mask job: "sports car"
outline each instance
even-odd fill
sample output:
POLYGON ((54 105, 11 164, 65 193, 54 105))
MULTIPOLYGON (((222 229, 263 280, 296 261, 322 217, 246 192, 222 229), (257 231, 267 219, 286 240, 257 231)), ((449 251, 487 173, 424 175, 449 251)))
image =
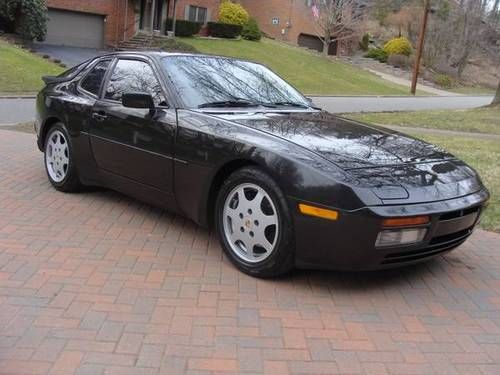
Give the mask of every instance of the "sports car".
POLYGON ((148 51, 112 53, 89 60, 55 77, 44 77, 45 85, 37 97, 37 118, 35 122, 39 149, 44 153, 44 162, 49 181, 59 191, 74 192, 86 185, 107 187, 181 215, 216 231, 226 257, 245 273, 260 277, 270 277, 285 273, 296 267, 351 270, 368 270, 406 265, 430 259, 456 248, 468 238, 479 221, 490 195, 478 175, 471 167, 442 149, 417 139, 385 128, 352 121, 318 109, 306 97, 262 64, 225 57, 148 51))

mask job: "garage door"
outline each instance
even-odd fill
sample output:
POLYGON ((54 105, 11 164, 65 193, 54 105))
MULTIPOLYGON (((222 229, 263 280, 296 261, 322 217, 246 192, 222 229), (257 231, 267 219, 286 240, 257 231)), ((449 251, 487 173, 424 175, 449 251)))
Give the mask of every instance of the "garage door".
MULTIPOLYGON (((298 45, 304 47, 315 50, 319 52, 323 52, 323 43, 317 36, 306 34, 300 34, 298 37, 298 45)), ((328 55, 335 55, 336 53, 336 42, 332 42, 329 47, 328 55)))
POLYGON ((49 9, 48 14, 47 33, 45 43, 51 44, 95 48, 102 48, 104 45, 104 16, 86 13, 49 9))

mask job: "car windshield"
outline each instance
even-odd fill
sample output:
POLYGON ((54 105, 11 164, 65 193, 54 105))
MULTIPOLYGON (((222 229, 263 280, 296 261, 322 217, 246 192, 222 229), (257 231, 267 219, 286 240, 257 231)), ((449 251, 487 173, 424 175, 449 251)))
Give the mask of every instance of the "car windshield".
POLYGON ((290 106, 300 108, 309 108, 309 103, 301 94, 277 75, 265 67, 259 64, 227 58, 203 56, 168 56, 162 60, 165 69, 179 94, 189 108, 226 107, 245 107, 262 105, 267 107, 290 106))

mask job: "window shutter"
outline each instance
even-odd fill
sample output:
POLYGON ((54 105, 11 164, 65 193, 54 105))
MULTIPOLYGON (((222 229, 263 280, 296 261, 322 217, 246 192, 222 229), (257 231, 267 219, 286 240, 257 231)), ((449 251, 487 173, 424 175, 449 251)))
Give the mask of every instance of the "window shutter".
POLYGON ((184 18, 185 20, 189 20, 190 5, 186 5, 185 8, 185 13, 184 18))

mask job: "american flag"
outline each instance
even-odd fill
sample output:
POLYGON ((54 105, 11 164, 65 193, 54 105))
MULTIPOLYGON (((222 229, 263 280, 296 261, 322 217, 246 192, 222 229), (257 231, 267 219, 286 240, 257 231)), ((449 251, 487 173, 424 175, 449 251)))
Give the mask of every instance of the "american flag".
POLYGON ((315 3, 312 7, 312 11, 313 15, 314 18, 318 19, 320 15, 319 14, 319 9, 317 5, 315 3))

